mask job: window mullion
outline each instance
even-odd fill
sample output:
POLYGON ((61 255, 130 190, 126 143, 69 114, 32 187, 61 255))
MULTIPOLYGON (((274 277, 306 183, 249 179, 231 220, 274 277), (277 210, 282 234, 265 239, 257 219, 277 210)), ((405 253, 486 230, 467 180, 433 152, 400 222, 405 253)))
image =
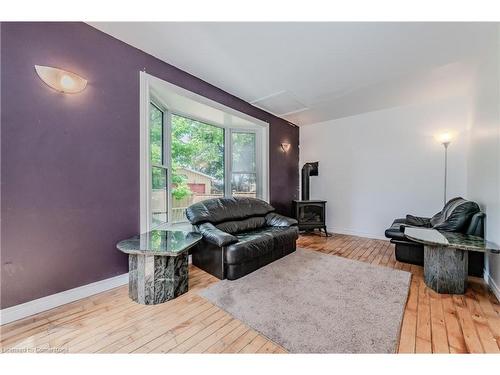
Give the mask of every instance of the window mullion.
POLYGON ((224 163, 225 167, 224 180, 224 197, 232 197, 232 188, 231 184, 232 176, 232 129, 230 128, 224 128, 224 145, 225 143, 224 152, 224 163))

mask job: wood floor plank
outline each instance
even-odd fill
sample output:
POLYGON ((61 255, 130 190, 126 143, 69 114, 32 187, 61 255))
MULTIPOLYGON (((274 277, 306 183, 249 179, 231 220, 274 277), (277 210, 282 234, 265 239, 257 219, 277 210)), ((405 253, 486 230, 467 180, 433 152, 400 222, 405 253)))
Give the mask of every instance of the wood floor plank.
POLYGON ((464 337, 464 338, 468 353, 483 353, 484 351, 473 322, 470 312, 466 306, 464 299, 462 296, 455 295, 452 297, 455 304, 456 309, 457 313, 464 337))
POLYGON ((177 313, 165 315, 165 316, 160 315, 155 322, 155 326, 152 330, 149 324, 139 325, 136 330, 130 334, 126 335, 115 335, 114 341, 112 336, 108 336, 109 345, 101 345, 99 352, 106 353, 111 353, 118 352, 123 347, 132 344, 138 345, 139 343, 152 341, 151 337, 155 338, 167 331, 180 324, 186 324, 191 321, 191 319, 198 316, 211 308, 211 304, 207 302, 203 302, 197 306, 187 306, 186 309, 178 311, 177 313))
POLYGON ((443 308, 444 315, 450 352, 451 353, 467 353, 467 350, 463 334, 458 318, 454 302, 453 301, 452 296, 447 294, 442 296, 441 300, 443 308))
POLYGON ((246 354, 251 353, 257 353, 267 342, 266 338, 260 335, 257 335, 251 342, 240 351, 240 353, 246 354))
POLYGON ((149 352, 158 345, 154 343, 164 342, 168 339, 172 339, 177 335, 183 332, 193 325, 207 318, 216 313, 219 309, 208 303, 208 309, 203 309, 204 306, 200 307, 204 310, 196 312, 195 316, 185 321, 179 322, 175 322, 173 328, 171 324, 167 325, 160 325, 159 327, 156 323, 148 333, 139 338, 132 338, 129 343, 124 342, 120 347, 110 348, 109 352, 118 353, 131 353, 141 349, 145 352, 149 352))
POLYGON ((196 345, 185 352, 189 353, 201 353, 205 352, 205 351, 224 337, 229 334, 237 328, 237 327, 242 324, 238 321, 233 319, 229 321, 229 323, 225 325, 221 328, 216 330, 210 335, 196 344, 196 345))
POLYGON ((222 338, 216 342, 205 351, 207 353, 220 353, 225 350, 228 346, 232 344, 239 338, 249 331, 249 328, 245 325, 241 323, 241 324, 230 333, 222 338))
POLYGON ((256 331, 250 330, 249 330, 228 346, 221 352, 224 353, 238 353, 252 341, 258 334, 256 331))
POLYGON ((401 332, 400 340, 398 348, 398 353, 415 353, 416 334, 417 322, 417 317, 418 295, 419 292, 418 287, 418 282, 415 277, 412 277, 407 305, 405 310, 401 332))
POLYGON ((223 313, 223 316, 219 319, 206 327, 205 327, 183 342, 169 350, 169 352, 174 353, 185 353, 195 346, 200 342, 228 324, 233 320, 229 315, 223 313))
POLYGON ((271 341, 267 341, 257 352, 257 353, 268 354, 274 353, 278 346, 271 341))
POLYGON ((488 324, 486 317, 481 308, 474 294, 474 293, 467 292, 465 296, 466 305, 469 310, 484 351, 488 353, 500 353, 499 347, 496 339, 488 324))
POLYGON ((163 335, 134 351, 136 353, 166 353, 189 339, 209 325, 225 316, 225 312, 217 308, 215 312, 209 315, 202 320, 198 320, 188 326, 182 325, 179 327, 174 328, 173 334, 163 335))
POLYGON ((446 328, 443 308, 441 300, 441 296, 437 293, 433 291, 429 291, 430 297, 430 307, 431 327, 431 331, 432 353, 449 353, 449 346, 447 333, 446 328))
POLYGON ((430 308, 429 297, 426 286, 423 280, 419 278, 419 293, 418 297, 417 320, 416 342, 415 349, 415 353, 432 353, 431 331, 430 316, 430 308))

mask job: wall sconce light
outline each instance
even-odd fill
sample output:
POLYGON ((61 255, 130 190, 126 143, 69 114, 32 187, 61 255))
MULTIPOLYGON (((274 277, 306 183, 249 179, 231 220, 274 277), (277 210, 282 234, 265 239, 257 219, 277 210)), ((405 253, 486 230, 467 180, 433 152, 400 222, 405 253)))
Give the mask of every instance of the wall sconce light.
POLYGON ((284 152, 287 153, 289 150, 291 146, 289 143, 281 143, 281 147, 284 152))
POLYGON ((45 66, 35 65, 35 69, 38 75, 42 81, 52 88, 60 92, 67 93, 76 93, 80 92, 84 90, 87 84, 87 80, 74 73, 66 71, 61 69, 45 66))

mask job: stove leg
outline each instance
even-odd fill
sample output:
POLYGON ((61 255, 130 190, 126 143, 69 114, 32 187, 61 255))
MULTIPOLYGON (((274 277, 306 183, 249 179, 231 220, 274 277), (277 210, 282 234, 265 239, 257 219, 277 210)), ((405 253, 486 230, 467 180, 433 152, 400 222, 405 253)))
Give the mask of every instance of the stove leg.
POLYGON ((329 237, 329 234, 328 234, 326 226, 323 227, 326 237, 329 237))

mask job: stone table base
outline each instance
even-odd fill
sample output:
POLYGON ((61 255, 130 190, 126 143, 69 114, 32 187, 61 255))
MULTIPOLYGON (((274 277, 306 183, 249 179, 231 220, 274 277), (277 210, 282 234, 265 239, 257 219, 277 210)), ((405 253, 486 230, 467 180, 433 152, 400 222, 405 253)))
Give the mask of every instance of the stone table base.
POLYGON ((162 303, 172 299, 188 291, 188 253, 186 252, 177 256, 164 256, 129 254, 129 297, 140 304, 150 305, 162 303))
POLYGON ((467 286, 468 264, 468 252, 463 250, 459 250, 449 247, 432 246, 426 245, 424 248, 424 277, 426 285, 438 293, 455 294, 464 294, 467 286))

